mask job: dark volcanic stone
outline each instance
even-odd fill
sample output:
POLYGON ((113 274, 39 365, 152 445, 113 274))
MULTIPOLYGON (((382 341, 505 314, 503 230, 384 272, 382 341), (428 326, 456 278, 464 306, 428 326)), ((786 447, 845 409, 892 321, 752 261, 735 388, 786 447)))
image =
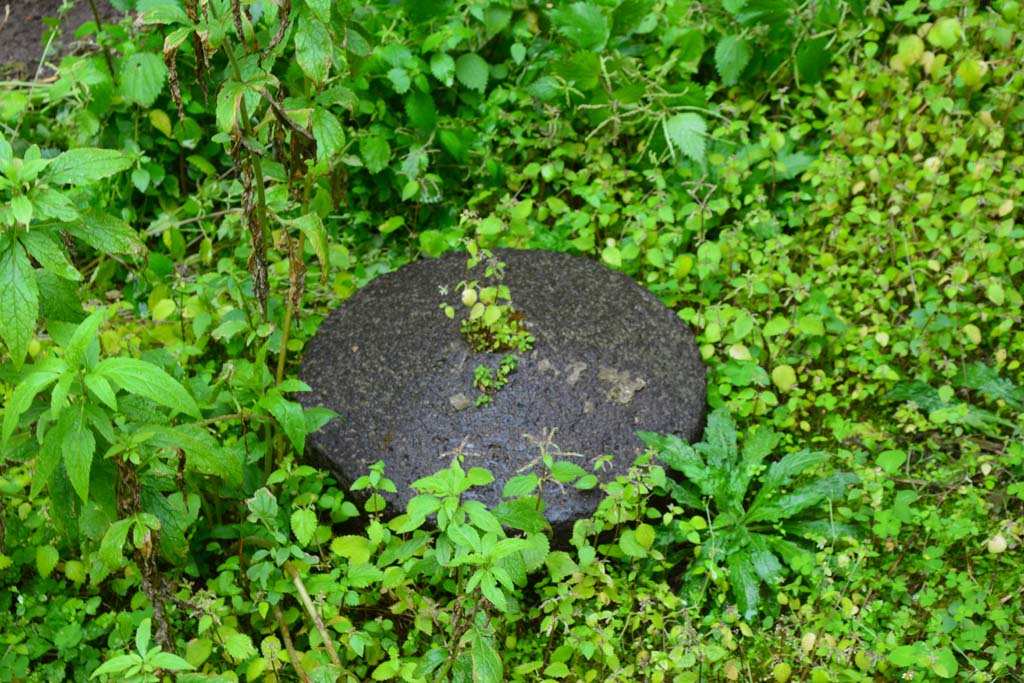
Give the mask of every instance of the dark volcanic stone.
MULTIPOLYGON (((439 308, 441 287, 447 287, 446 300, 462 312, 455 285, 467 277, 464 252, 416 262, 374 280, 337 309, 322 324, 305 353, 300 376, 313 390, 299 397, 305 406, 326 406, 342 415, 310 438, 313 454, 347 486, 381 458, 399 491, 388 501, 393 513, 400 512, 415 493, 408 484, 449 465, 457 448, 466 454, 464 467, 485 466, 496 478, 495 483, 473 495, 490 506, 498 502, 505 481, 527 468, 542 474, 535 438, 556 429, 553 440, 563 456, 590 471, 596 458, 613 453, 610 465, 598 473, 605 482, 626 471, 643 446, 634 433, 639 430, 672 433, 694 442, 700 436, 705 414, 705 369, 689 328, 653 296, 626 276, 588 260, 556 252, 495 250, 495 255, 507 264, 504 281, 537 341, 490 404, 480 409, 471 404, 480 393, 473 386, 473 370, 483 359, 494 368, 503 354, 473 354, 460 333, 458 320, 449 320, 439 308)), ((601 494, 548 484, 545 515, 554 526, 563 528, 594 511, 601 494)))

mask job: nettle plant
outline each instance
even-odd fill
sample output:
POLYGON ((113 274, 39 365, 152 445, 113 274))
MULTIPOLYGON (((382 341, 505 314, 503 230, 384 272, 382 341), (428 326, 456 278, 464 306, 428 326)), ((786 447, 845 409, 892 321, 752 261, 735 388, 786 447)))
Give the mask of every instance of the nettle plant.
MULTIPOLYGON (((478 408, 489 403, 497 391, 507 385, 510 376, 518 366, 519 354, 529 351, 536 340, 527 330, 524 315, 513 306, 509 286, 501 284, 504 274, 505 263, 497 259, 490 250, 481 248, 474 240, 467 243, 467 273, 484 264, 484 277, 497 283, 486 285, 479 280, 463 280, 456 285, 456 291, 461 293, 461 301, 466 310, 466 317, 461 320, 460 331, 473 351, 480 353, 504 353, 496 369, 481 362, 474 370, 474 386, 482 392, 476 401, 478 408)), ((455 307, 443 302, 440 307, 448 318, 455 319, 455 307)))
POLYGON ((684 507, 705 513, 706 525, 700 520, 679 521, 671 528, 675 539, 696 543, 701 540, 696 531, 706 528, 705 537, 685 580, 700 601, 709 582, 722 586, 727 584, 743 617, 750 620, 768 607, 762 601, 762 592, 774 593, 791 570, 801 574, 813 573, 816 562, 812 542, 823 538, 833 542, 856 532, 853 527, 835 521, 830 511, 828 515, 814 514, 825 504, 839 499, 858 478, 852 473, 841 472, 804 482, 796 482, 800 475, 832 458, 827 452, 804 450, 790 453, 765 468, 764 461, 779 443, 780 435, 764 426, 747 434, 742 449, 738 445, 736 424, 725 408, 710 413, 702 442, 691 445, 676 436, 638 432, 645 445, 658 452, 659 459, 681 475, 682 481, 666 480, 665 485, 673 498, 684 507))

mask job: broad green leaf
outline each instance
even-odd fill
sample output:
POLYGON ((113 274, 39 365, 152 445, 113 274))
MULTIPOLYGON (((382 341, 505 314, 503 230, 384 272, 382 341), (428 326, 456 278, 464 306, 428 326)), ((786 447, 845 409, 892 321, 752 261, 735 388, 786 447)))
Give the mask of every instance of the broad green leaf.
POLYGON ((555 461, 550 468, 550 472, 553 479, 558 482, 568 483, 587 474, 586 470, 575 463, 567 461, 555 461))
POLYGON ((106 661, 91 674, 90 678, 94 678, 98 676, 123 672, 133 667, 139 668, 142 664, 141 656, 137 654, 133 653, 114 657, 106 661))
POLYGON ((392 152, 390 145, 385 139, 375 135, 371 135, 360 138, 359 143, 359 151, 364 164, 371 174, 376 174, 386 168, 391 158, 392 152))
POLYGON ((77 287, 73 282, 56 276, 49 272, 41 269, 35 272, 39 296, 40 316, 50 321, 60 321, 76 323, 85 318, 86 314, 82 306, 77 287))
POLYGON ((416 127, 425 131, 430 131, 435 127, 437 118, 436 105, 430 94, 417 91, 413 91, 405 100, 405 111, 411 123, 416 127))
POLYGON ((224 649, 236 662, 243 662, 256 655, 257 651, 253 645, 251 638, 247 634, 241 633, 234 633, 224 639, 224 649))
POLYGON ((721 408, 712 412, 707 419, 707 423, 702 440, 693 447, 704 456, 704 460, 711 471, 724 472, 728 469, 735 467, 739 462, 736 427, 735 423, 727 409, 721 408))
POLYGON ((218 130, 225 133, 232 133, 238 125, 238 120, 242 98, 245 91, 245 85, 233 80, 227 80, 221 86, 217 94, 215 116, 218 130))
MULTIPOLYGON (((330 548, 333 553, 350 560, 350 564, 363 564, 369 562, 371 551, 370 543, 368 538, 364 536, 354 535, 344 535, 335 537, 330 544, 330 548)), ((381 560, 382 566, 388 564, 382 561, 385 559, 382 555, 381 560)))
POLYGON ((501 683, 503 674, 502 663, 500 656, 494 647, 492 639, 479 632, 472 639, 472 670, 474 683, 501 683))
POLYGON ((648 552, 638 541, 634 530, 630 529, 626 529, 621 535, 619 539, 619 548, 626 556, 634 558, 642 558, 647 556, 648 552))
MULTIPOLYGON (((598 53, 587 51, 581 51, 574 54, 569 58, 555 63, 554 68, 556 74, 581 90, 588 91, 596 89, 600 85, 601 69, 601 61, 598 53)), ((542 79, 538 79, 537 85, 542 79)))
POLYGON ((386 73, 389 79, 395 92, 400 95, 405 94, 409 89, 411 84, 411 80, 408 72, 404 68, 398 67, 393 67, 386 73))
POLYGON ((742 502, 748 492, 750 482, 766 458, 778 444, 781 436, 769 428, 760 427, 747 434, 743 446, 741 457, 735 472, 730 478, 729 496, 737 501, 742 502))
POLYGON ((485 9, 483 19, 488 35, 492 36, 497 34, 507 27, 512 17, 512 13, 511 9, 491 4, 485 9))
POLYGON ((503 502, 496 506, 492 512, 494 518, 507 527, 533 533, 540 532, 549 527, 548 523, 542 512, 538 507, 538 500, 534 497, 526 497, 503 502))
POLYGON ((25 250, 19 242, 9 239, 4 241, 0 235, 0 286, 0 335, 7 346, 8 352, 14 363, 16 369, 20 369, 27 353, 28 346, 33 337, 39 309, 38 291, 34 271, 25 250))
POLYGON ((180 448, 185 452, 186 460, 185 465, 186 471, 219 477, 232 486, 241 485, 244 463, 242 453, 222 446, 219 441, 203 428, 192 424, 182 424, 171 427, 151 425, 140 430, 139 434, 146 437, 152 445, 163 448, 180 448))
POLYGON ((297 219, 286 222, 292 226, 298 228, 308 241, 321 267, 321 282, 325 282, 329 272, 329 247, 327 234, 320 216, 313 211, 297 219))
POLYGON ((802 84, 812 85, 818 83, 829 64, 831 59, 829 48, 830 36, 822 36, 802 41, 797 50, 796 57, 797 70, 802 84))
POLYGON ((312 12, 317 19, 326 24, 330 22, 331 12, 332 0, 305 0, 305 4, 312 12))
POLYGON ((344 148, 345 136, 343 127, 339 120, 325 108, 315 107, 312 116, 312 132, 317 144, 317 160, 320 162, 332 159, 344 148))
POLYGON ((744 619, 749 621, 755 617, 760 607, 760 580, 754 571, 752 560, 748 552, 743 551, 729 553, 726 558, 726 563, 729 570, 729 583, 740 613, 744 619))
POLYGON ((333 42, 323 22, 308 16, 301 16, 298 22, 295 37, 295 58, 306 77, 316 84, 322 83, 326 80, 331 64, 333 42))
POLYGON ((752 49, 748 40, 735 35, 729 35, 720 39, 715 49, 715 66, 725 85, 735 85, 738 81, 740 76, 752 57, 752 49))
POLYGON ((141 255, 145 253, 146 249, 144 244, 135 231, 125 222, 109 214, 92 209, 88 209, 81 212, 81 221, 72 222, 63 226, 70 234, 104 253, 119 253, 141 255))
POLYGON ((63 152, 48 165, 46 176, 51 183, 84 186, 116 174, 129 168, 132 163, 131 157, 117 150, 96 148, 79 148, 63 152))
POLYGON ((585 2, 576 2, 571 5, 559 7, 550 13, 552 23, 557 31, 579 47, 585 50, 602 50, 609 37, 610 29, 608 20, 598 6, 585 2))
POLYGON ((97 339, 99 327, 107 317, 108 308, 98 308, 77 326, 65 348, 65 359, 69 367, 76 370, 82 365, 88 346, 97 339))
POLYGON ((797 383, 796 373, 792 366, 784 364, 776 367, 772 370, 771 376, 773 383, 781 392, 786 393, 797 383))
POLYGON ((11 213, 17 223, 28 226, 31 223, 34 210, 32 202, 27 196, 20 194, 10 199, 10 207, 11 213))
POLYGON ((705 157, 707 126, 705 120, 698 114, 691 112, 684 112, 671 117, 663 121, 665 135, 673 149, 677 149, 690 159, 699 164, 704 164, 705 157))
POLYGON ((502 589, 498 586, 494 576, 489 572, 484 574, 480 583, 481 592, 487 600, 501 612, 508 612, 508 603, 505 595, 502 589))
POLYGON ((31 405, 37 394, 56 381, 66 368, 62 368, 44 371, 38 370, 19 378, 11 395, 4 408, 2 440, 0 443, 5 444, 16 428, 20 417, 31 405))
POLYGON ((159 669, 170 671, 190 670, 196 668, 184 659, 172 653, 166 652, 159 652, 149 659, 150 664, 159 669))
POLYGON ((247 508, 251 511, 251 516, 256 521, 263 524, 272 531, 277 531, 279 525, 277 517, 279 509, 277 500, 273 493, 266 487, 262 487, 255 492, 252 498, 245 500, 247 508))
POLYGON ((39 453, 36 459, 36 464, 30 492, 30 496, 34 498, 46 487, 61 461, 64 437, 71 427, 74 419, 73 411, 64 411, 58 420, 45 433, 39 453))
POLYGON ((763 537, 753 533, 750 537, 751 543, 751 565, 756 575, 770 587, 775 587, 786 576, 786 569, 775 555, 769 548, 763 537))
POLYGON ((83 502, 88 502, 89 482, 92 462, 96 447, 96 442, 92 430, 85 421, 83 412, 77 405, 68 410, 73 414, 72 421, 68 430, 63 436, 61 447, 63 460, 69 480, 83 502))
POLYGON ((56 547, 49 545, 41 545, 36 547, 36 565, 39 575, 43 578, 48 578, 58 564, 60 557, 59 552, 56 547))
POLYGON ((129 56, 122 62, 118 76, 118 81, 121 94, 125 99, 143 107, 151 107, 163 90, 169 71, 160 55, 148 52, 138 52, 129 56))
POLYGON ((454 59, 448 54, 443 52, 439 52, 432 55, 430 62, 430 69, 435 78, 444 84, 449 87, 453 84, 455 76, 456 67, 454 59))
POLYGON ((752 505, 747 517, 748 522, 763 521, 780 521, 794 516, 827 500, 836 500, 844 494, 850 485, 856 482, 857 478, 854 474, 840 472, 811 482, 798 487, 791 493, 779 496, 775 500, 752 505))
POLYGON ((81 280, 82 276, 70 263, 65 252, 65 248, 47 230, 34 229, 20 234, 19 239, 28 252, 43 268, 57 276, 65 279, 77 281, 81 280))
POLYGON ((293 446, 300 455, 303 454, 306 437, 305 421, 301 405, 296 402, 285 399, 279 391, 270 391, 258 403, 271 413, 277 421, 293 446))
POLYGON ((506 482, 502 492, 502 496, 507 498, 518 497, 531 494, 535 491, 539 483, 537 475, 531 472, 527 474, 514 476, 506 482))
POLYGON ((293 534, 301 547, 308 546, 312 540, 316 531, 317 525, 317 518, 316 514, 313 510, 306 508, 294 510, 290 517, 290 523, 293 534))
POLYGON ((615 9, 613 13, 613 31, 615 36, 623 36, 635 33, 648 33, 656 26, 657 14, 653 12, 654 0, 622 0, 615 9))
POLYGON ((1018 410, 1024 409, 1024 388, 1018 387, 1011 381, 1000 376, 997 370, 980 362, 976 362, 967 366, 964 370, 962 381, 963 386, 979 392, 991 399, 1004 401, 1018 410))
POLYGON ((488 81, 489 73, 489 67, 486 61, 475 53, 468 53, 460 56, 455 64, 455 73, 460 83, 470 89, 484 92, 488 81))
POLYGON ((792 482, 797 475, 817 465, 827 461, 830 457, 828 453, 817 451, 802 450, 794 453, 788 454, 778 461, 772 464, 763 478, 762 491, 773 492, 792 482))
POLYGON ((151 620, 149 617, 142 619, 137 629, 135 643, 136 641, 136 648, 140 655, 146 655, 149 651, 151 640, 151 620))
POLYGON ((146 398, 156 403, 170 408, 175 412, 181 412, 197 418, 202 416, 198 406, 181 384, 156 365, 140 360, 119 357, 103 360, 94 368, 93 372, 110 380, 127 392, 146 398))
POLYGON ((708 475, 707 467, 698 453, 691 445, 674 435, 660 435, 649 432, 637 432, 639 438, 649 447, 657 451, 659 459, 674 470, 682 474, 700 489, 702 494, 708 496, 714 495, 713 481, 708 475))

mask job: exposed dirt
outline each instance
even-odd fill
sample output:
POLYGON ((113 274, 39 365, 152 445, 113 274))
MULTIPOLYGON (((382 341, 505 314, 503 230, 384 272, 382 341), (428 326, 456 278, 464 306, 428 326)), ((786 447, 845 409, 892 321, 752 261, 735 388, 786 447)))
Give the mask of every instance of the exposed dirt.
MULTIPOLYGON (((87 44, 94 43, 94 35, 75 37, 75 31, 84 23, 94 20, 92 9, 88 0, 78 0, 63 17, 60 34, 54 37, 44 55, 44 34, 48 27, 43 18, 59 18, 63 0, 0 0, 0 80, 15 79, 32 79, 35 75, 39 61, 43 57, 44 69, 39 73, 43 76, 50 75, 62 56, 74 51, 87 48, 87 44)), ((124 14, 114 9, 107 0, 96 0, 96 6, 103 22, 117 22, 124 14)))

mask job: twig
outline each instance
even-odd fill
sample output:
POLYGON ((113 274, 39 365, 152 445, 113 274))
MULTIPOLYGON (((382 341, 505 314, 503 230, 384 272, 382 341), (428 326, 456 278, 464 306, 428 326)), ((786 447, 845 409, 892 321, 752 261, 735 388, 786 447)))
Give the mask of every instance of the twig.
POLYGON ((301 664, 300 658, 294 647, 289 630, 279 606, 275 604, 272 608, 282 634, 282 638, 289 656, 290 662, 301 680, 305 683, 313 683, 303 668, 301 664))

